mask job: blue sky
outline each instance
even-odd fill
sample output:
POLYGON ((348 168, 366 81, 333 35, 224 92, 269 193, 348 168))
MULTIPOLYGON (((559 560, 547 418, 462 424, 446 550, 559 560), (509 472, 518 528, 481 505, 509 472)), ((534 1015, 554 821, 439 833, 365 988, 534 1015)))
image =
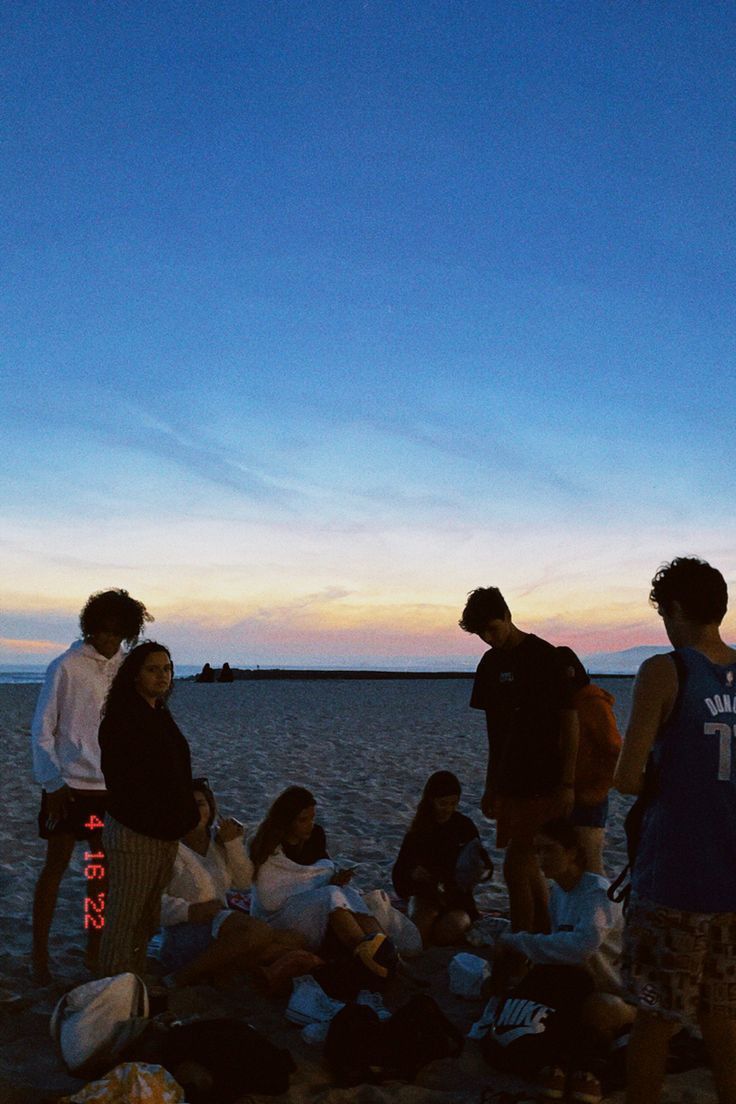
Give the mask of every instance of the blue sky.
POLYGON ((6 13, 2 49, 6 136, 3 158, 3 375, 0 422, 7 458, 2 479, 0 662, 51 656, 74 635, 76 613, 90 591, 119 584, 147 602, 181 661, 301 662, 474 661, 480 648, 455 626, 466 592, 476 585, 501 585, 519 623, 589 652, 663 641, 661 625, 646 603, 649 579, 662 559, 700 553, 736 584, 733 508, 725 471, 733 448, 734 278, 734 11, 728 4, 269 2, 252 3, 19 3, 6 13))

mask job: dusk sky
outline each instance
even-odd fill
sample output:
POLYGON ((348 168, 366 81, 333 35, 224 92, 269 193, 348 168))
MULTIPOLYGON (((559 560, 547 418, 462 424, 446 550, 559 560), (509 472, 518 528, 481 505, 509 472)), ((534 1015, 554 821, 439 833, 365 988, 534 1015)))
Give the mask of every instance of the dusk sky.
POLYGON ((663 560, 694 553, 714 562, 736 588, 736 508, 729 471, 734 462, 736 8, 707 2, 495 2, 491 0, 85 3, 15 1, 3 13, 2 299, 0 663, 47 662, 77 635, 77 613, 91 591, 124 586, 156 615, 149 634, 168 643, 181 663, 472 666, 485 646, 456 627, 466 594, 477 585, 501 586, 519 625, 587 653, 665 642, 662 624, 646 603, 651 576, 663 560))

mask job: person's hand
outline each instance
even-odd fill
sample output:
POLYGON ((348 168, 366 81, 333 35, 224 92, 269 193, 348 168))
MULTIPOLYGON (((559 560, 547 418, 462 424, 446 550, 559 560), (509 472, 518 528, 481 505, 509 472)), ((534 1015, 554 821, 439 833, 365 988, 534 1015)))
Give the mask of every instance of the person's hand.
POLYGON ((192 923, 206 923, 212 920, 224 907, 223 903, 214 899, 208 901, 191 904, 188 911, 188 920, 192 923))
POLYGON ((496 796, 494 792, 487 787, 482 796, 480 805, 483 815, 489 819, 496 819, 496 796))
POLYGON ((558 810, 556 814, 560 818, 568 819, 573 809, 575 802, 574 788, 571 786, 560 786, 556 792, 555 801, 558 810))
POLYGON ((223 820, 220 824, 216 835, 216 839, 223 844, 235 839, 244 837, 244 828, 242 824, 234 818, 230 817, 223 820))
POLYGON ((355 870, 351 868, 349 869, 340 869, 336 870, 331 880, 331 884, 339 886, 346 885, 352 878, 355 870))
POLYGON ((72 792, 65 783, 60 789, 46 795, 47 811, 47 818, 46 825, 49 830, 53 830, 57 824, 64 820, 69 813, 72 804, 74 800, 72 792))

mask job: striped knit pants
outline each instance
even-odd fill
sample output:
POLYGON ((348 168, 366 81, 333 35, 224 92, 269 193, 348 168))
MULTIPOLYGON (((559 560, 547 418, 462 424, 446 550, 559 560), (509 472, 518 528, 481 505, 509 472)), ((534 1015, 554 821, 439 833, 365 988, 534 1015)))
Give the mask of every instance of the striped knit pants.
POLYGON ((164 841, 137 833, 117 822, 108 813, 105 818, 103 845, 107 857, 109 882, 104 912, 104 925, 100 947, 98 973, 102 977, 130 971, 142 976, 145 972, 147 946, 149 938, 160 924, 161 897, 171 878, 179 841, 164 841))

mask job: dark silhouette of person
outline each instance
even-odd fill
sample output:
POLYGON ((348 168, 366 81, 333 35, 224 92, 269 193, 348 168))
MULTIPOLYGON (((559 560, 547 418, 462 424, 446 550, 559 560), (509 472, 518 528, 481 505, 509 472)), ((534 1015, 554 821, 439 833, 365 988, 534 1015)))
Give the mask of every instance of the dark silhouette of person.
POLYGON ((234 681, 234 674, 228 662, 224 662, 222 666, 220 674, 218 678, 218 682, 223 683, 229 683, 234 681))
POLYGON ((215 681, 214 672, 208 662, 204 664, 204 665, 200 674, 196 676, 196 681, 202 683, 211 683, 215 681))

